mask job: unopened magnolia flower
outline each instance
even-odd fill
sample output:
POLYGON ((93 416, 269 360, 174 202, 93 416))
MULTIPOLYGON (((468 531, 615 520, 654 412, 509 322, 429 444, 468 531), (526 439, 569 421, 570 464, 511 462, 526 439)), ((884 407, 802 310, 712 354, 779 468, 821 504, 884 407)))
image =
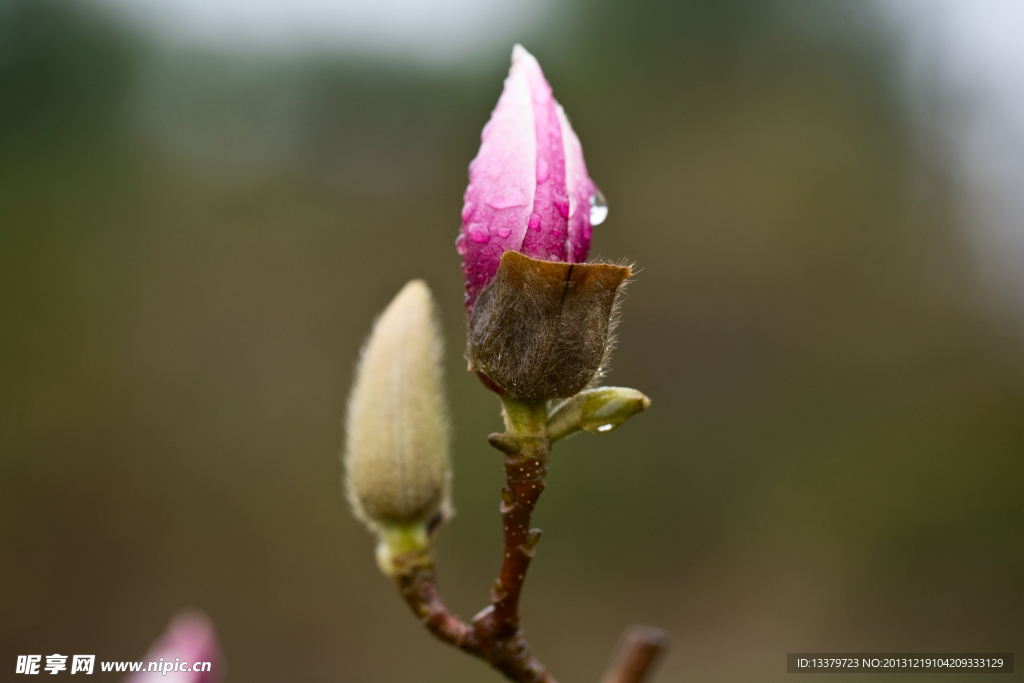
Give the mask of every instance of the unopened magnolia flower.
POLYGON ((214 628, 210 620, 198 612, 188 612, 175 617, 165 631, 146 654, 143 663, 143 670, 126 678, 124 683, 216 683, 222 679, 223 662, 214 628), (157 670, 146 670, 155 661, 157 670))
POLYGON ((516 44, 502 95, 483 132, 480 151, 470 165, 470 182, 465 194, 461 232, 456 243, 466 277, 466 303, 470 318, 466 345, 469 365, 489 387, 502 394, 533 400, 570 397, 600 379, 607 364, 613 307, 620 285, 631 275, 628 267, 605 264, 584 264, 590 245, 592 224, 603 220, 608 209, 588 175, 580 143, 545 79, 536 58, 516 44))
POLYGON ((394 554, 424 548, 431 532, 450 515, 450 475, 448 424, 442 386, 441 356, 442 344, 430 291, 422 280, 413 280, 404 287, 380 316, 363 350, 349 404, 345 461, 349 499, 358 517, 380 536, 378 558, 385 573, 391 573, 394 554))
POLYGON ((500 99, 482 133, 481 149, 470 165, 470 181, 464 196, 461 231, 456 241, 466 277, 466 307, 471 310, 480 293, 496 275, 503 252, 510 250, 541 260, 576 263, 585 262, 590 246, 592 224, 601 223, 607 212, 604 200, 587 173, 581 146, 561 106, 557 103, 536 59, 520 45, 513 47, 512 64, 500 99))

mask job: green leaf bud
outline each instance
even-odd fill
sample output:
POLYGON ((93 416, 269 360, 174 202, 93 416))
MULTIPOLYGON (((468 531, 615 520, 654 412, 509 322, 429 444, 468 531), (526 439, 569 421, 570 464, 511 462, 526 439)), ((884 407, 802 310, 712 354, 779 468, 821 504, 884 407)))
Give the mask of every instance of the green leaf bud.
POLYGON ((596 433, 604 433, 614 430, 629 418, 649 407, 650 401, 644 394, 634 389, 617 387, 601 387, 583 391, 576 395, 554 406, 549 417, 547 429, 548 438, 552 441, 560 439, 581 429, 596 433))
POLYGON ((349 402, 344 463, 348 497, 357 517, 382 538, 377 557, 383 568, 393 565, 394 554, 407 552, 429 543, 429 536, 451 513, 448 421, 442 386, 442 343, 430 292, 424 281, 413 280, 402 289, 377 320, 362 353, 349 402))

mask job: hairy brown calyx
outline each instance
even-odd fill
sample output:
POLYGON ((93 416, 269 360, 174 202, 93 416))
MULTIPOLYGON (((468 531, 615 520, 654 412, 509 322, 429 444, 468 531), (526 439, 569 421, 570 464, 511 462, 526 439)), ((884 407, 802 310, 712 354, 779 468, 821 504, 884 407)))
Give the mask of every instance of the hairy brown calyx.
POLYGON ((601 369, 608 349, 612 316, 616 295, 623 282, 632 274, 630 268, 611 264, 578 264, 538 260, 507 250, 502 256, 498 272, 476 301, 469 322, 467 353, 470 369, 481 373, 510 396, 530 400, 570 397, 584 389, 601 369))

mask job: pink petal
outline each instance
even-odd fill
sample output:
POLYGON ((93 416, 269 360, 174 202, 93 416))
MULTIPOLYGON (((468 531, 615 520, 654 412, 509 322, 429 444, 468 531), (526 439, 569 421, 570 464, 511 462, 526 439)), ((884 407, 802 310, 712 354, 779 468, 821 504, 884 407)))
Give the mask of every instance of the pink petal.
POLYGON ((527 74, 528 65, 514 58, 500 99, 482 133, 482 143, 477 156, 470 164, 470 182, 465 193, 461 232, 457 242, 467 280, 467 306, 471 307, 480 291, 490 282, 497 270, 501 254, 508 249, 520 251, 534 205, 536 186, 536 138, 532 100, 527 74))
POLYGON ((587 172, 581 145, 563 110, 559 105, 558 112, 565 152, 566 182, 570 205, 568 222, 567 261, 580 263, 585 261, 589 251, 592 227, 590 220, 590 197, 595 193, 596 187, 587 172))
POLYGON ((526 75, 532 100, 536 141, 536 190, 533 208, 525 237, 520 250, 523 254, 535 258, 554 261, 566 261, 567 218, 569 214, 569 199, 566 189, 566 159, 558 113, 558 105, 536 59, 519 44, 513 48, 513 65, 521 65, 526 75))
POLYGON ((194 612, 182 614, 173 619, 168 628, 150 649, 143 660, 143 671, 132 675, 125 679, 125 683, 214 683, 221 678, 222 660, 215 632, 212 623, 203 615, 194 612), (146 671, 150 662, 160 662, 161 658, 166 662, 187 662, 189 666, 198 662, 212 662, 211 671, 201 672, 170 671, 165 675, 160 671, 146 671))
POLYGON ((555 261, 583 262, 587 257, 591 235, 590 198, 596 189, 587 172, 580 143, 552 92, 536 59, 519 44, 513 50, 511 67, 500 99, 483 131, 480 150, 470 166, 470 181, 465 194, 461 230, 456 242, 466 276, 466 305, 470 312, 478 295, 490 282, 497 271, 502 253, 507 250, 518 251, 533 258, 555 261))

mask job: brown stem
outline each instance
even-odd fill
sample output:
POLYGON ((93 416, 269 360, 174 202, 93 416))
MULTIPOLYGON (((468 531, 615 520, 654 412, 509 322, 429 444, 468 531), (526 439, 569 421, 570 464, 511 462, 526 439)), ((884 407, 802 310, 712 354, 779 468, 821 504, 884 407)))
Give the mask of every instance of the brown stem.
POLYGON ((602 683, 641 683, 652 670, 652 665, 663 651, 667 649, 669 642, 667 633, 654 627, 641 625, 635 625, 628 628, 623 637, 617 660, 602 679, 602 683))
POLYGON ((475 622, 478 630, 499 640, 513 636, 519 626, 518 603, 525 577, 541 534, 540 529, 530 529, 530 521, 533 510, 543 490, 548 446, 545 440, 537 440, 531 448, 505 456, 506 484, 502 491, 501 511, 503 524, 504 548, 500 575, 493 588, 491 597, 492 607, 481 614, 475 622))
POLYGON ((414 612, 431 632, 441 640, 468 652, 475 653, 474 633, 472 627, 451 613, 444 604, 438 589, 433 565, 426 566, 414 567, 397 575, 396 581, 402 595, 414 612))
MULTIPOLYGON (((492 629, 496 622, 492 619, 478 617, 471 626, 450 612, 441 599, 432 564, 428 564, 421 558, 399 558, 396 564, 401 568, 396 577, 400 592, 414 612, 437 638, 484 660, 503 673, 511 680, 520 683, 556 683, 540 662, 531 654, 522 632, 517 628, 506 636, 497 636, 492 629)), ((481 617, 493 613, 494 605, 481 612, 481 617)))
MULTIPOLYGON (((519 600, 526 574, 542 532, 530 528, 531 515, 543 490, 550 445, 545 429, 547 418, 544 403, 517 402, 504 397, 506 432, 489 436, 491 445, 503 452, 506 477, 500 509, 503 523, 504 553, 500 573, 492 589, 490 605, 467 623, 451 613, 441 600, 429 548, 395 559, 397 584, 406 601, 428 629, 439 639, 482 659, 517 683, 556 683, 543 664, 532 655, 520 626, 519 600)), ((658 654, 667 644, 665 633, 649 627, 633 627, 628 632, 617 664, 605 678, 604 683, 640 683, 658 654)))
POLYGON ((516 683, 557 683, 543 665, 531 653, 519 624, 518 605, 523 583, 541 531, 529 528, 531 515, 543 489, 550 444, 544 432, 546 410, 543 403, 506 405, 506 423, 509 429, 505 434, 493 434, 488 441, 505 454, 506 484, 502 491, 501 511, 503 523, 504 549, 501 571, 491 591, 491 605, 480 613, 468 624, 452 614, 444 605, 437 587, 432 559, 422 554, 412 554, 395 562, 400 567, 396 580, 403 597, 429 630, 438 638, 486 661, 516 683))

